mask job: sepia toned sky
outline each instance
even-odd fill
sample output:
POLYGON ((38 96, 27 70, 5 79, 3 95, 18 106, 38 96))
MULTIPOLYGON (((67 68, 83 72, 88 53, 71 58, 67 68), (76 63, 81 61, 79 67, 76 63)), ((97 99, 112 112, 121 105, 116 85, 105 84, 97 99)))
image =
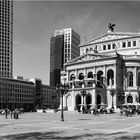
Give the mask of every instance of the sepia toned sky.
POLYGON ((69 28, 71 27, 81 35, 81 41, 84 37, 88 40, 93 39, 93 38, 106 33, 108 29, 107 26, 110 22, 116 24, 115 31, 118 32, 140 32, 140 1, 123 1, 125 2, 119 1, 68 1, 42 1, 38 0, 34 1, 29 1, 15 0, 14 3, 14 54, 14 58, 13 62, 14 64, 13 71, 15 76, 19 75, 25 78, 38 78, 42 79, 43 83, 49 85, 49 77, 50 55, 50 41, 51 33, 58 29, 69 28))

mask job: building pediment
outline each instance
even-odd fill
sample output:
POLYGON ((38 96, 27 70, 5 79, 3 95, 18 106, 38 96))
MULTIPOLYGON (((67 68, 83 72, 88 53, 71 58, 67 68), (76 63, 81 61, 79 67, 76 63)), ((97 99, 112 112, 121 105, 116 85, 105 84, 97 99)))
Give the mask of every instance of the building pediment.
POLYGON ((139 33, 120 33, 110 32, 112 33, 108 33, 100 36, 94 39, 89 41, 90 42, 86 42, 89 44, 92 43, 96 43, 106 41, 118 39, 126 38, 140 35, 139 33))
POLYGON ((79 56, 79 57, 68 62, 66 65, 80 62, 88 61, 100 59, 110 57, 109 55, 104 55, 96 53, 92 54, 94 53, 87 53, 89 54, 85 54, 81 56, 79 56))

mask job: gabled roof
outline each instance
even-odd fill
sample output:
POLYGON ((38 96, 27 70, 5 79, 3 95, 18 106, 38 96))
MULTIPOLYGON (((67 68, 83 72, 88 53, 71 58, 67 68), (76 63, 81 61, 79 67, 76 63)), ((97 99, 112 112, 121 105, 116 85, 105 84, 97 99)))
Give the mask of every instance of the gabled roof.
POLYGON ((65 64, 66 66, 69 65, 73 64, 77 63, 75 64, 82 62, 96 60, 107 58, 115 57, 119 55, 118 53, 117 55, 116 51, 114 54, 108 55, 101 54, 97 53, 88 53, 80 56, 72 60, 65 64))
POLYGON ((84 44, 78 46, 80 46, 88 44, 99 43, 99 42, 108 41, 116 39, 120 39, 134 37, 140 36, 140 33, 133 33, 119 32, 109 32, 105 34, 104 34, 93 39, 89 41, 84 43, 84 44))

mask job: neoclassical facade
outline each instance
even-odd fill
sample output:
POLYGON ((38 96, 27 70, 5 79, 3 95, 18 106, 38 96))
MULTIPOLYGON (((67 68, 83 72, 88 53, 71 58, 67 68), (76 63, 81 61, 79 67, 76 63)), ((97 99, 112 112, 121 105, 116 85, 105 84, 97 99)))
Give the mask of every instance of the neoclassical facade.
POLYGON ((114 107, 115 109, 123 104, 131 103, 132 104, 139 104, 140 84, 140 33, 117 33, 112 31, 108 31, 107 34, 102 35, 88 42, 84 42, 83 44, 79 45, 80 49, 80 56, 77 58, 72 60, 65 65, 66 70, 61 72, 61 79, 62 83, 64 82, 68 82, 70 87, 69 91, 64 97, 64 107, 68 108, 68 110, 74 110, 83 105, 89 108, 92 106, 97 105, 99 108, 103 103, 109 108, 114 107))

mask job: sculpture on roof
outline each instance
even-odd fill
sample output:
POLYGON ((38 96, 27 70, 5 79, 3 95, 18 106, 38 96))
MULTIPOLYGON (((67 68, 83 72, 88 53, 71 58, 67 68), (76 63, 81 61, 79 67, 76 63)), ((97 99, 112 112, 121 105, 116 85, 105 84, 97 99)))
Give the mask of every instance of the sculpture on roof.
POLYGON ((114 30, 115 24, 113 24, 109 23, 108 25, 109 31, 114 32, 114 30))

